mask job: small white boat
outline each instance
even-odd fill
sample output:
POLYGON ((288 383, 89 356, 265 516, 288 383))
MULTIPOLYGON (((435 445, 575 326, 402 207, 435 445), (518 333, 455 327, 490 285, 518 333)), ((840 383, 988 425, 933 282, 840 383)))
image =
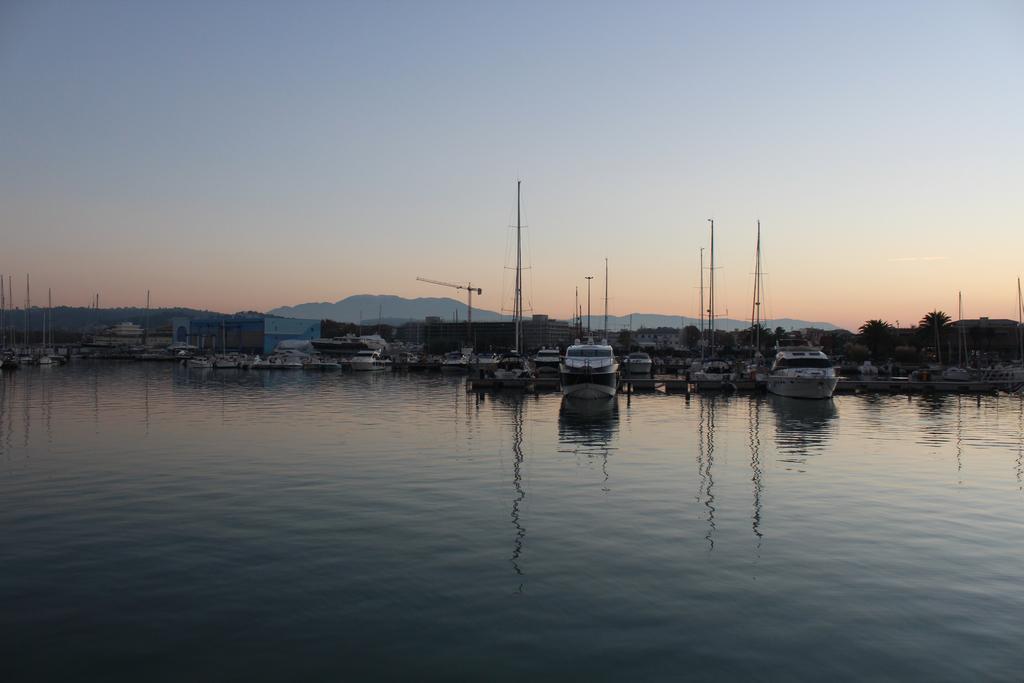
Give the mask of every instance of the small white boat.
POLYGON ((528 379, 533 376, 528 359, 514 350, 502 355, 498 361, 496 366, 490 373, 496 380, 521 379, 528 379))
POLYGON ((698 382, 731 382, 734 378, 734 372, 731 364, 721 359, 712 358, 691 365, 690 376, 693 381, 698 382))
POLYGON ((213 368, 213 362, 210 358, 204 357, 195 357, 187 359, 186 363, 189 368, 213 368))
POLYGON ((327 371, 340 369, 340 363, 320 356, 314 356, 307 359, 303 360, 303 369, 308 370, 327 371))
POLYGON ((441 370, 447 372, 464 372, 468 370, 470 365, 470 354, 464 349, 461 351, 454 351, 445 354, 441 362, 441 370))
POLYGON ((391 359, 384 356, 380 350, 371 350, 367 349, 359 352, 351 358, 350 364, 353 371, 382 371, 390 368, 392 364, 391 359))
POLYGON ((538 375, 558 375, 562 357, 560 351, 556 348, 540 348, 532 359, 535 370, 538 375))
POLYGON ((785 397, 815 399, 827 399, 832 397, 838 381, 832 360, 818 348, 805 343, 793 343, 786 346, 780 346, 767 379, 767 388, 770 393, 785 397))
POLYGON ((213 356, 212 367, 219 369, 238 369, 241 364, 240 358, 235 354, 221 354, 213 356))
POLYGON ((476 371, 484 373, 492 371, 498 366, 499 357, 496 353, 484 352, 473 355, 470 362, 471 367, 476 371))

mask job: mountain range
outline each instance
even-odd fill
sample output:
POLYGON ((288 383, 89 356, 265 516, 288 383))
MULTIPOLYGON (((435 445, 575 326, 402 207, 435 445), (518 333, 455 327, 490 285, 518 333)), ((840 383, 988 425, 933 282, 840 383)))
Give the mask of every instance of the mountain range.
MULTIPOLYGON (((468 309, 465 302, 445 297, 429 297, 410 299, 392 295, 364 295, 351 296, 336 302, 312 302, 272 309, 267 314, 290 318, 323 319, 369 325, 376 324, 379 316, 381 322, 392 325, 415 320, 422 320, 429 316, 436 316, 448 321, 465 321, 468 309)), ((635 330, 640 328, 669 327, 678 328, 681 324, 698 325, 696 318, 652 313, 634 313, 621 316, 609 316, 608 327, 614 331, 630 327, 635 330)), ((768 320, 766 326, 799 329, 810 327, 828 330, 839 329, 831 323, 787 318, 768 320)), ((508 315, 474 307, 472 318, 480 323, 510 319, 508 315)), ((747 329, 749 321, 718 317, 716 327, 722 330, 747 329)), ((593 315, 592 326, 597 328, 603 324, 602 316, 593 315)))

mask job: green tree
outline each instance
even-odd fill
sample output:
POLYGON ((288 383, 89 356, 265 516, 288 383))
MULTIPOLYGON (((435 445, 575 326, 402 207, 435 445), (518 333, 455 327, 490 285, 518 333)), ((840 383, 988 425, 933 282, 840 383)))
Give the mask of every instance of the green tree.
POLYGON ((886 321, 878 319, 873 319, 865 322, 859 329, 859 339, 870 351, 874 359, 881 359, 887 357, 893 345, 893 326, 886 321))
POLYGON ((919 325, 922 330, 931 333, 928 335, 932 338, 929 342, 934 342, 937 362, 941 364, 942 360, 941 351, 941 340, 945 329, 950 323, 950 316, 941 310, 935 310, 928 313, 920 320, 919 325))

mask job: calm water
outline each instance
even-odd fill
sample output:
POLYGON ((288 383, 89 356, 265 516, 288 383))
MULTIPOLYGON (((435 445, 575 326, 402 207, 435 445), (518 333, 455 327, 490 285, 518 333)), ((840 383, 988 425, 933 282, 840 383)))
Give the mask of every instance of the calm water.
POLYGON ((0 650, 4 680, 348 680, 375 677, 429 679, 814 679, 1021 680, 1024 663, 1024 405, 1019 398, 842 396, 829 403, 763 397, 624 396, 601 407, 563 404, 560 395, 467 395, 460 380, 447 377, 214 371, 141 364, 22 370, 0 377, 0 650))

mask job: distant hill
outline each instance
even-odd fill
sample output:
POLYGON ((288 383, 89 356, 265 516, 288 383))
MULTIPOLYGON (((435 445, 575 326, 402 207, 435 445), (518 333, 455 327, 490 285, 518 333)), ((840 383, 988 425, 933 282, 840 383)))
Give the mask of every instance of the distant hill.
MULTIPOLYGON (((327 302, 314 302, 282 307, 271 310, 269 314, 292 318, 329 319, 340 322, 376 324, 379 309, 383 323, 395 325, 412 320, 422 320, 429 316, 438 316, 445 320, 453 320, 457 313, 459 321, 466 319, 467 307, 465 302, 450 298, 419 298, 411 299, 390 295, 354 295, 333 303, 327 302)), ((649 313, 633 313, 632 318, 632 328, 672 327, 677 328, 682 324, 699 324, 695 318, 649 313)), ((798 329, 812 327, 828 330, 838 329, 835 325, 825 322, 813 322, 796 319, 782 318, 765 322, 773 328, 798 329)), ((480 322, 506 320, 510 317, 493 311, 473 307, 473 319, 480 322)), ((722 330, 746 329, 750 325, 748 321, 724 318, 718 318, 715 326, 722 330)), ((630 327, 630 315, 609 317, 608 325, 610 330, 618 330, 630 327)), ((592 321, 594 328, 603 325, 602 316, 594 315, 592 321)))
MULTIPOLYGON (((690 325, 699 326, 699 319, 691 317, 675 316, 661 314, 635 313, 632 316, 632 329, 664 327, 678 328, 682 325, 690 325)), ((809 328, 816 328, 826 330, 834 330, 839 328, 832 323, 807 321, 798 319, 781 318, 765 321, 764 325, 771 328, 782 327, 787 330, 809 328)), ((750 321, 727 318, 716 318, 716 329, 727 331, 750 328, 750 321)), ((610 330, 618 330, 630 327, 630 315, 624 316, 609 316, 608 326, 610 330)), ((592 326, 596 328, 603 325, 603 317, 595 315, 592 318, 592 326)))
MULTIPOLYGON (((437 316, 451 321, 457 313, 459 321, 467 319, 467 302, 448 298, 423 297, 411 299, 390 295, 363 295, 351 296, 336 302, 307 303, 273 309, 269 314, 293 318, 318 319, 329 319, 340 322, 373 324, 377 322, 379 312, 384 322, 397 323, 424 319, 429 316, 437 316)), ((506 319, 500 313, 474 307, 473 316, 475 321, 495 321, 506 319)))

